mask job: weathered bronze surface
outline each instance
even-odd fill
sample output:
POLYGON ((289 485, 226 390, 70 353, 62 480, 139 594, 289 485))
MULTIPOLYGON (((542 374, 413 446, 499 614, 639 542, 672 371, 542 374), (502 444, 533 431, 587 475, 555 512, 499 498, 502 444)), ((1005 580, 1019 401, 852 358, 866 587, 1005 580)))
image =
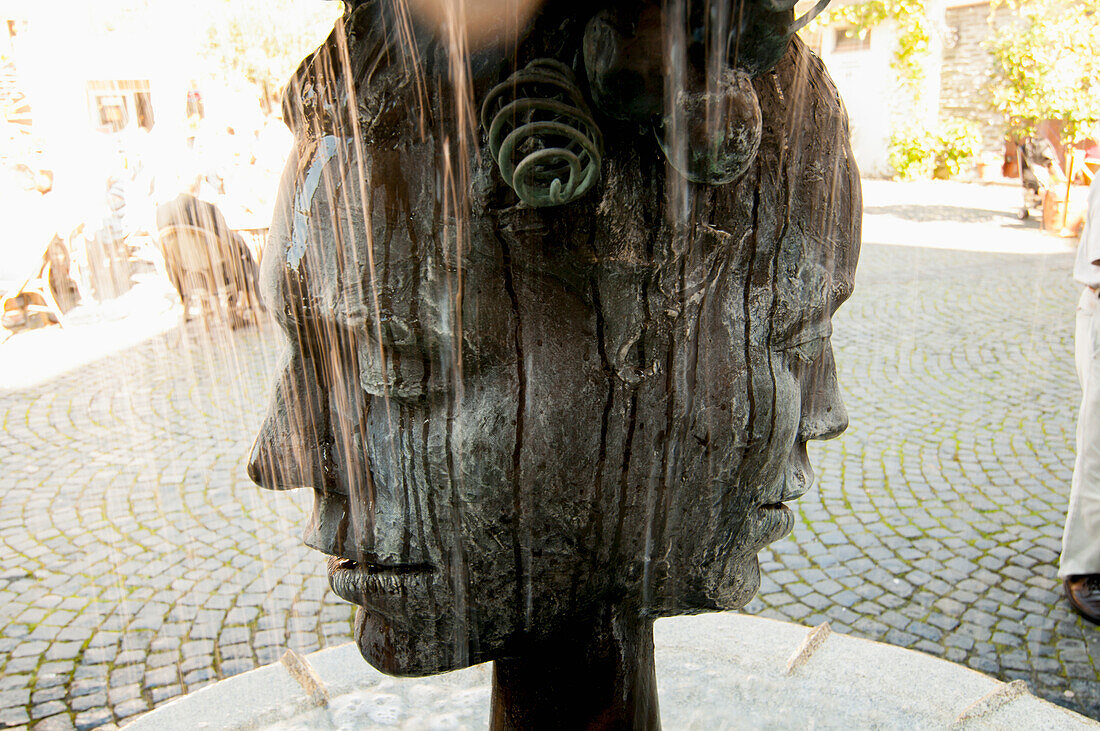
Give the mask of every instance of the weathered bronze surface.
POLYGON ((651 630, 656 617, 742 607, 759 587, 757 550, 792 530, 792 513, 781 504, 801 496, 813 481, 805 442, 835 436, 846 427, 830 345, 830 317, 851 291, 860 238, 861 196, 843 108, 821 62, 790 32, 792 12, 773 3, 549 2, 509 34, 506 13, 493 43, 467 49, 395 0, 376 0, 351 7, 328 41, 303 63, 289 87, 284 108, 297 137, 262 266, 264 295, 289 338, 282 374, 251 457, 250 474, 265 488, 312 487, 316 505, 304 541, 327 555, 334 593, 359 606, 355 634, 365 659, 392 675, 423 675, 495 660, 494 727, 658 727, 651 630), (544 103, 503 110, 521 97, 550 100, 554 118, 523 139, 492 138, 494 120, 512 131, 543 121, 544 103))

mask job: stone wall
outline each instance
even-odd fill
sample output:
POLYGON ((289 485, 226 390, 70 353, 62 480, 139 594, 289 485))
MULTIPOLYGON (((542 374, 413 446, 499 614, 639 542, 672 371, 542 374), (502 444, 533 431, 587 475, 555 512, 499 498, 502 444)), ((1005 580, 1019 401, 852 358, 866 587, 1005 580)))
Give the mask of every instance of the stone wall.
MULTIPOLYGON (((989 85, 994 63, 993 57, 982 45, 991 35, 989 20, 990 3, 982 3, 946 9, 940 94, 939 115, 941 122, 954 117, 975 121, 981 126, 983 152, 1002 154, 1004 148, 1005 122, 1003 115, 992 109, 989 85)), ((995 24, 999 26, 1010 21, 1011 13, 1003 7, 996 12, 995 24)))
POLYGON ((25 31, 26 22, 0 17, 0 111, 4 116, 3 121, 30 126, 30 109, 19 81, 15 59, 15 54, 17 47, 16 36, 25 31))

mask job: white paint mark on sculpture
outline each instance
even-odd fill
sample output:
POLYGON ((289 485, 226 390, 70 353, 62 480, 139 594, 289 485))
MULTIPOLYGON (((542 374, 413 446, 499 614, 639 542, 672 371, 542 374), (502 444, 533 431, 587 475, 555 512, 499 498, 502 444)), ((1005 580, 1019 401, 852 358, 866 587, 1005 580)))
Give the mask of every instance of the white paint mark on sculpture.
POLYGON ((296 271, 305 252, 308 239, 308 223, 313 199, 320 181, 323 168, 335 155, 340 143, 336 136, 325 136, 320 141, 308 168, 303 183, 295 195, 292 232, 286 256, 287 264, 296 271))

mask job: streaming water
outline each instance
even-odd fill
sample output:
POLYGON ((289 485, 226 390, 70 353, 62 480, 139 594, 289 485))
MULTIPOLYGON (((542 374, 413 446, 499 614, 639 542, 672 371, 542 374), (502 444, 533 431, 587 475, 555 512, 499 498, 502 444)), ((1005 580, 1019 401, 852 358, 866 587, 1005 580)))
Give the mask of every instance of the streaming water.
MULTIPOLYGON (((811 13, 786 1, 367 0, 296 8, 289 3, 201 3, 188 13, 134 0, 70 18, 15 16, 4 57, 34 110, 32 135, 5 123, 4 190, 14 242, 0 252, 0 291, 51 294, 11 304, 0 337, 0 725, 111 726, 218 680, 351 640, 383 672, 420 675, 468 666, 573 634, 579 621, 629 608, 634 619, 737 608, 918 648, 1008 679, 1025 675, 1041 695, 1098 715, 1094 639, 1062 608, 1047 618, 1073 452, 1072 287, 1065 245, 1014 219, 1018 188, 867 182, 866 218, 845 113, 824 64, 794 32, 811 13), (279 95, 260 78, 280 63, 288 84, 279 95), (862 223, 865 262, 856 280, 862 223), (1012 318, 989 302, 1013 303, 1012 318)), ((389 705, 364 710, 356 720, 403 720, 389 705)), ((832 57, 843 92, 858 94, 843 58, 832 57)))

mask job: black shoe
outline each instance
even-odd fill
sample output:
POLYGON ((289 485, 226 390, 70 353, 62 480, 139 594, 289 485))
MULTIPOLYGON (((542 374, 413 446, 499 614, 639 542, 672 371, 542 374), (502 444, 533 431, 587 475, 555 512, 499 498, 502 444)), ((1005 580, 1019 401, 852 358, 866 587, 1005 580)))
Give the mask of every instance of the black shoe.
POLYGON ((1079 614, 1087 620, 1095 624, 1100 624, 1100 574, 1084 574, 1066 577, 1063 583, 1066 595, 1070 603, 1079 614))

